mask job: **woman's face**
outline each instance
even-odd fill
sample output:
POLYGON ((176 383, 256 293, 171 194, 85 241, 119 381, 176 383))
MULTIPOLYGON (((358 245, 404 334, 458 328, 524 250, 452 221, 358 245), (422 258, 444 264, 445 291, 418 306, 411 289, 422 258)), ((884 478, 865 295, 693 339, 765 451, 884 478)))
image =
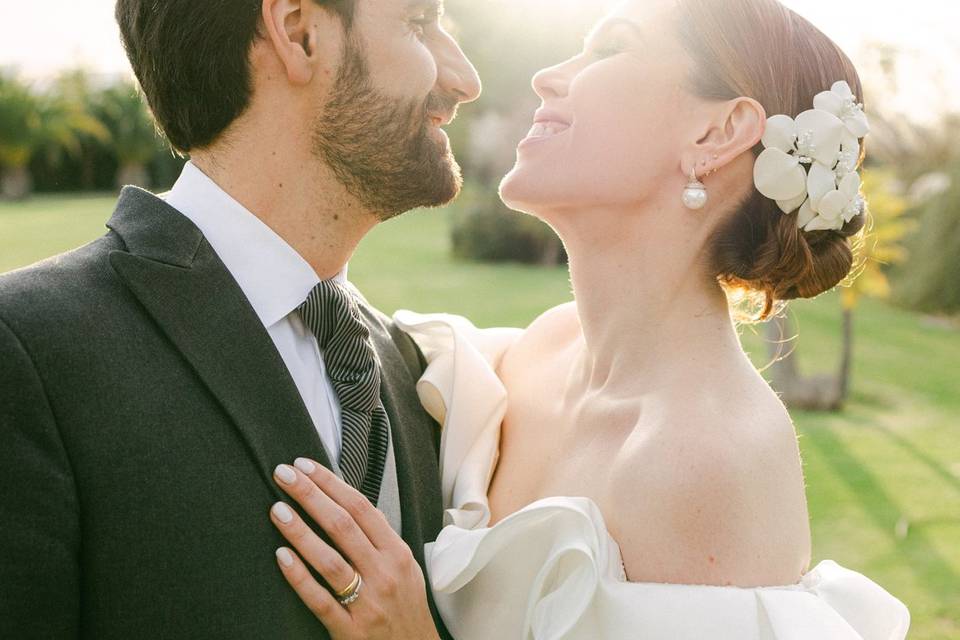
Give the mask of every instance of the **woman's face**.
POLYGON ((585 42, 583 53, 535 75, 533 85, 543 104, 527 137, 519 144, 516 165, 500 186, 504 201, 513 208, 545 215, 568 208, 635 206, 663 196, 668 189, 678 201, 685 179, 680 168, 681 152, 691 143, 693 112, 701 102, 684 89, 688 71, 687 58, 674 36, 672 8, 675 0, 627 1, 598 24, 585 42))

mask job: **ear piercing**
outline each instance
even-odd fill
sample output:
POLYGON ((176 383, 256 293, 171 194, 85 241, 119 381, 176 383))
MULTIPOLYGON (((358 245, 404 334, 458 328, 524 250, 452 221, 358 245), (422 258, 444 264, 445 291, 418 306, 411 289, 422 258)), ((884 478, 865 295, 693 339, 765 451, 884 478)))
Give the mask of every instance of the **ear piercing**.
MULTIPOLYGON (((708 194, 705 185, 698 179, 695 166, 691 170, 690 180, 683 192, 682 200, 687 209, 696 210, 702 209, 708 202, 708 194)), ((707 164, 707 160, 701 160, 699 164, 705 168, 707 164)), ((704 174, 706 176, 711 175, 717 171, 716 168, 704 174)), ((712 159, 719 160, 719 156, 715 154, 712 159)))
POLYGON ((695 168, 692 168, 689 182, 683 192, 682 201, 687 208, 693 210, 698 210, 703 208, 708 202, 708 194, 705 186, 697 177, 695 168))

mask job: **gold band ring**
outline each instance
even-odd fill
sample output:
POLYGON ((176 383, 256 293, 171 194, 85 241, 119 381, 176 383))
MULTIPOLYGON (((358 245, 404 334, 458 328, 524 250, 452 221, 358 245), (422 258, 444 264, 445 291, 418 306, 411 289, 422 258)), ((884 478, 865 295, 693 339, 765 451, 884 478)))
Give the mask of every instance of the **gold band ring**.
POLYGON ((338 597, 338 601, 342 606, 347 607, 357 600, 360 596, 361 589, 363 585, 362 577, 357 573, 354 582, 351 586, 352 590, 348 592, 340 592, 344 593, 344 597, 338 597))
POLYGON ((359 573, 355 571, 354 578, 348 586, 344 589, 335 593, 335 597, 339 599, 349 598, 358 588, 362 580, 359 573))

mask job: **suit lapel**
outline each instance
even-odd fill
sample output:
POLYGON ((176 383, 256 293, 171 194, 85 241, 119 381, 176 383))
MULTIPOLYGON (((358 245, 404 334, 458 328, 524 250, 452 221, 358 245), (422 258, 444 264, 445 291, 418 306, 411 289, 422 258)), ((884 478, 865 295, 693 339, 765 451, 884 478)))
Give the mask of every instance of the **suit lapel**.
MULTIPOLYGON (((415 377, 394 341, 402 338, 392 335, 386 324, 372 309, 363 304, 363 309, 383 371, 382 399, 391 423, 403 522, 402 537, 412 551, 417 562, 427 571, 423 544, 435 539, 442 525, 442 504, 438 463, 439 427, 423 409, 415 392, 415 377)), ((432 594, 428 588, 428 604, 441 637, 447 639, 451 637, 445 628, 432 594)))
POLYGON ((116 212, 108 224, 125 242, 128 252, 114 251, 109 257, 114 270, 188 362, 228 414, 248 446, 251 455, 263 477, 279 499, 285 497, 272 480, 273 469, 279 463, 292 461, 296 456, 310 456, 328 467, 330 463, 298 390, 266 330, 229 272, 192 222, 152 194, 130 187, 123 190, 116 212))
POLYGON ((390 419, 402 513, 402 536, 422 563, 422 545, 435 537, 442 519, 442 506, 440 494, 437 446, 438 427, 423 410, 415 391, 415 381, 383 322, 370 310, 364 306, 364 311, 383 372, 381 397, 390 419))

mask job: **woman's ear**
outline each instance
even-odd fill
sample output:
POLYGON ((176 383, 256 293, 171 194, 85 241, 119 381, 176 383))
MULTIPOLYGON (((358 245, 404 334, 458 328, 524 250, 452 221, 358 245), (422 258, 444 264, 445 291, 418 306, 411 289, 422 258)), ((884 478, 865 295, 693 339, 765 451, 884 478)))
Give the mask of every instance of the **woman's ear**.
POLYGON ((766 112, 762 105, 752 98, 740 97, 722 104, 708 124, 706 129, 691 151, 690 156, 683 163, 687 174, 695 164, 697 176, 713 172, 732 162, 760 142, 766 127, 766 112))
POLYGON ((312 80, 314 72, 317 34, 315 25, 311 24, 310 18, 312 14, 309 7, 304 6, 313 0, 262 0, 262 17, 267 39, 271 44, 286 72, 289 81, 294 84, 301 85, 307 84, 312 80))

